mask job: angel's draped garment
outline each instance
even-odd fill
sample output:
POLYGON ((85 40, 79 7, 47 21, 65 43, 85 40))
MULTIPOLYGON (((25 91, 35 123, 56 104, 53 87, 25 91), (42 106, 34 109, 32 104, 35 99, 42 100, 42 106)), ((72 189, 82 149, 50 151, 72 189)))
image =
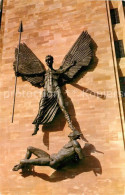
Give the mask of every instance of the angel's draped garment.
POLYGON ((58 82, 59 78, 61 72, 57 70, 52 70, 48 69, 45 74, 45 81, 44 88, 43 92, 42 97, 39 104, 39 110, 37 115, 34 121, 33 120, 33 124, 43 124, 48 123, 52 121, 59 107, 58 100, 58 94, 62 93, 61 92, 58 82))

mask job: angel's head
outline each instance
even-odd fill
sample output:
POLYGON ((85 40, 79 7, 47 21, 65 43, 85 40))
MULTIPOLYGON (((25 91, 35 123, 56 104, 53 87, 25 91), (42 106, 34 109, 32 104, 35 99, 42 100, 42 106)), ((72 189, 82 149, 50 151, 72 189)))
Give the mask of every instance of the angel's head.
POLYGON ((51 68, 52 68, 53 62, 53 56, 49 55, 47 55, 45 59, 45 61, 48 67, 51 68))

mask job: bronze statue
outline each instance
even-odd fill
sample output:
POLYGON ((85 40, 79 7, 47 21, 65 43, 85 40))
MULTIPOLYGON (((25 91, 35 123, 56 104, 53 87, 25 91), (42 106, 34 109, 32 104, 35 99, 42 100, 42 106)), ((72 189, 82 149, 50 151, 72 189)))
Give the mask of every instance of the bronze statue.
POLYGON ((27 80, 28 81, 33 85, 39 87, 44 87, 43 94, 39 104, 39 110, 37 115, 33 123, 36 126, 32 135, 35 135, 39 129, 39 125, 41 124, 45 124, 51 122, 54 118, 56 114, 58 109, 60 108, 64 114, 65 118, 66 119, 71 130, 74 131, 76 130, 65 107, 60 87, 67 83, 68 83, 74 79, 74 78, 84 67, 89 65, 92 57, 92 52, 90 46, 91 42, 91 38, 87 32, 86 31, 81 34, 73 46, 65 57, 60 68, 56 71, 53 67, 53 57, 50 55, 46 56, 45 60, 48 67, 48 68, 47 72, 44 67, 44 66, 31 50, 28 48, 26 44, 20 44, 20 49, 16 48, 15 50, 15 54, 14 69, 16 73, 17 76, 21 76, 23 80, 27 80), (18 71, 16 67, 18 63, 18 71))
POLYGON ((77 139, 80 139, 80 135, 82 135, 77 131, 76 130, 71 133, 68 136, 70 140, 66 145, 64 145, 62 149, 56 154, 49 155, 48 153, 40 149, 32 147, 33 146, 28 147, 27 150, 26 154, 25 159, 21 160, 20 163, 14 166, 13 171, 17 171, 20 169, 30 169, 30 166, 34 165, 37 166, 49 166, 57 170, 64 167, 65 166, 73 163, 77 163, 82 159, 83 159, 88 156, 93 152, 104 153, 95 149, 95 148, 92 144, 86 143, 85 144, 84 148, 82 149, 77 139), (30 159, 32 154, 33 154, 38 157, 35 159, 30 159))
POLYGON ((84 158, 84 155, 81 147, 77 139, 80 139, 80 133, 76 130, 69 134, 69 137, 70 141, 56 154, 49 155, 48 153, 40 149, 32 147, 31 146, 27 148, 27 152, 24 160, 21 160, 19 164, 14 166, 13 171, 17 171, 20 169, 22 169, 28 165, 45 166, 49 166, 55 169, 59 169, 66 165, 70 161, 75 161, 75 162, 79 161, 79 160, 84 158), (37 159, 30 159, 30 158, 33 153, 36 157, 37 155, 37 159))

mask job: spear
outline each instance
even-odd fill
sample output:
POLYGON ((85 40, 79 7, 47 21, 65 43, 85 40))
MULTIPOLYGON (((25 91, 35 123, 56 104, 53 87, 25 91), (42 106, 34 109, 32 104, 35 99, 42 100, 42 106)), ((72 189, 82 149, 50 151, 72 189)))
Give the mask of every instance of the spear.
MULTIPOLYGON (((23 31, 23 25, 21 20, 20 25, 18 31, 20 34, 19 35, 19 39, 18 52, 17 58, 16 69, 16 74, 18 71, 19 60, 20 46, 21 38, 21 34, 23 31)), ((12 122, 13 124, 14 116, 15 105, 16 93, 17 79, 17 75, 15 75, 15 87, 14 94, 13 107, 12 120, 12 122)))

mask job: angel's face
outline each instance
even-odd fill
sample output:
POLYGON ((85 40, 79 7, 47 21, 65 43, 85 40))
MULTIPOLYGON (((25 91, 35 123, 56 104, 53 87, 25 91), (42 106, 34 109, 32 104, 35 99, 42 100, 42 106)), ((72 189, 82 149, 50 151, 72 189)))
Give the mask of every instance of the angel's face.
POLYGON ((45 60, 46 63, 49 68, 52 68, 53 62, 53 57, 51 56, 47 56, 45 60))

